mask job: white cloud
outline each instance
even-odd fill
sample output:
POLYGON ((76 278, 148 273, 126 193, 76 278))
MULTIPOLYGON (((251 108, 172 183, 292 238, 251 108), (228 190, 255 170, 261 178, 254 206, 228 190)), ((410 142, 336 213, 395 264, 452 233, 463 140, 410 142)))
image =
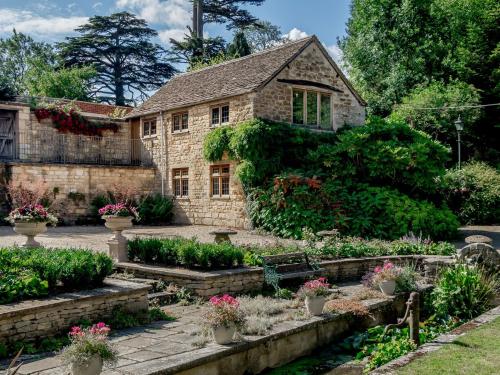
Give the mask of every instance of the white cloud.
POLYGON ((93 4, 92 7, 94 10, 98 10, 98 9, 102 8, 103 4, 102 2, 97 2, 93 4))
POLYGON ((148 22, 168 25, 172 27, 185 27, 191 23, 191 10, 192 6, 189 0, 117 0, 115 5, 120 8, 127 8, 137 13, 139 17, 144 19, 148 22))
POLYGON ((333 45, 329 46, 325 46, 326 49, 329 53, 333 59, 337 64, 337 65, 341 66, 343 62, 343 53, 341 49, 336 45, 333 45))
POLYGON ((170 38, 172 38, 179 41, 183 39, 185 34, 189 31, 186 29, 169 29, 165 30, 159 31, 158 35, 160 39, 166 46, 170 46, 170 38))
POLYGON ((14 28, 20 32, 41 36, 47 36, 61 34, 66 34, 71 32, 77 27, 87 22, 89 17, 44 17, 36 15, 29 11, 22 11, 14 9, 0 9, 0 33, 4 33, 11 32, 14 28))
POLYGON ((307 33, 297 28, 292 28, 288 33, 284 35, 284 38, 288 39, 292 41, 293 41, 307 37, 308 35, 307 33))

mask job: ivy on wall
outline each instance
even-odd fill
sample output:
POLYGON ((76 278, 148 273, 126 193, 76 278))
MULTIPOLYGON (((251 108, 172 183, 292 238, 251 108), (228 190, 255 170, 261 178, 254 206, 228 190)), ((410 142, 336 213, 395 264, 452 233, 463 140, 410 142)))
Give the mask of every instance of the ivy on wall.
POLYGON ((75 109, 71 107, 67 112, 64 108, 58 107, 48 107, 46 108, 36 108, 34 112, 38 120, 39 121, 50 118, 58 132, 65 133, 69 133, 81 135, 102 137, 104 131, 111 131, 115 134, 119 129, 118 123, 93 121, 89 120, 83 116, 75 109))

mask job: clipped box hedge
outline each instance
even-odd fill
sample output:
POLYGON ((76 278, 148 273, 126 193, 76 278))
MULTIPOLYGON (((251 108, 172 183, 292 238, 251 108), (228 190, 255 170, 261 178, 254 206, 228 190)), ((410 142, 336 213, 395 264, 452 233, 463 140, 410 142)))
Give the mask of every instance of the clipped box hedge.
POLYGON ((10 248, 0 248, 0 304, 44 296, 50 293, 57 292, 87 289, 102 285, 104 278, 112 273, 112 260, 107 255, 84 249, 66 249, 60 248, 54 249, 38 248, 26 249, 14 247, 10 248))
POLYGON ((128 242, 128 256, 131 261, 138 261, 146 263, 154 263, 169 266, 182 266, 188 268, 219 269, 235 267, 243 265, 244 249, 228 243, 217 244, 213 243, 201 243, 192 239, 183 239, 179 238, 171 239, 147 238, 136 238, 128 242))

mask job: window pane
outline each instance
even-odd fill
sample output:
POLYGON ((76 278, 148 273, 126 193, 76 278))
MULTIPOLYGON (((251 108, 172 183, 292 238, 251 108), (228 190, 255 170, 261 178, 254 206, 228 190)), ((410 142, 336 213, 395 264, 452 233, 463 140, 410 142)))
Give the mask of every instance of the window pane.
POLYGON ((326 95, 322 94, 321 97, 321 106, 320 110, 321 114, 321 127, 330 129, 331 127, 331 100, 329 95, 326 95))
POLYGON ((219 173, 219 168, 217 167, 212 169, 212 174, 214 175, 218 175, 219 173))
POLYGON ((304 91, 294 90, 293 93, 293 117, 292 122, 296 124, 303 124, 304 115, 303 100, 304 91))
POLYGON ((188 179, 182 179, 182 196, 186 197, 186 195, 187 197, 189 192, 188 183, 188 179))
POLYGON ((223 177, 221 178, 222 182, 222 195, 229 195, 229 177, 223 177))
POLYGON ((182 128, 183 130, 188 129, 188 113, 184 113, 182 116, 182 128))
POLYGON ((174 195, 177 197, 181 196, 181 181, 179 180, 174 180, 174 195))
POLYGON ((143 125, 143 134, 144 136, 148 136, 149 134, 149 122, 144 122, 143 125))
POLYGON ((230 122, 229 121, 229 106, 223 106, 222 109, 222 118, 221 122, 224 123, 230 122))
POLYGON ((212 120, 211 124, 214 125, 218 125, 219 123, 219 108, 213 108, 212 111, 212 120))
POLYGON ((174 176, 178 177, 179 176, 181 175, 181 171, 179 169, 175 169, 174 172, 174 176))
POLYGON ((183 171, 182 169, 182 175, 183 177, 187 177, 188 175, 188 169, 184 169, 183 171))
POLYGON ((229 172, 229 167, 227 166, 223 167, 222 168, 222 173, 224 174, 228 174, 229 172))
POLYGON ((216 178, 212 178, 212 194, 213 196, 217 196, 220 195, 219 184, 219 179, 217 176, 216 178))
POLYGON ((180 119, 178 115, 174 115, 176 116, 173 116, 173 130, 176 131, 180 130, 180 119))
POLYGON ((156 133, 156 121, 152 121, 150 124, 150 135, 155 135, 156 133))
POLYGON ((317 112, 318 108, 317 97, 317 93, 315 92, 307 92, 307 124, 310 125, 317 125, 318 121, 317 120, 317 112))

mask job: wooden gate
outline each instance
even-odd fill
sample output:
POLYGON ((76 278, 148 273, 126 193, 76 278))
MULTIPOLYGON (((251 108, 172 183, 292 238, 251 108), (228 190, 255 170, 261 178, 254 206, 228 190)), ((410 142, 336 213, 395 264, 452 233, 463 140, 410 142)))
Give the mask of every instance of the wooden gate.
POLYGON ((15 112, 6 110, 0 110, 0 160, 10 160, 14 159, 15 155, 15 112))

